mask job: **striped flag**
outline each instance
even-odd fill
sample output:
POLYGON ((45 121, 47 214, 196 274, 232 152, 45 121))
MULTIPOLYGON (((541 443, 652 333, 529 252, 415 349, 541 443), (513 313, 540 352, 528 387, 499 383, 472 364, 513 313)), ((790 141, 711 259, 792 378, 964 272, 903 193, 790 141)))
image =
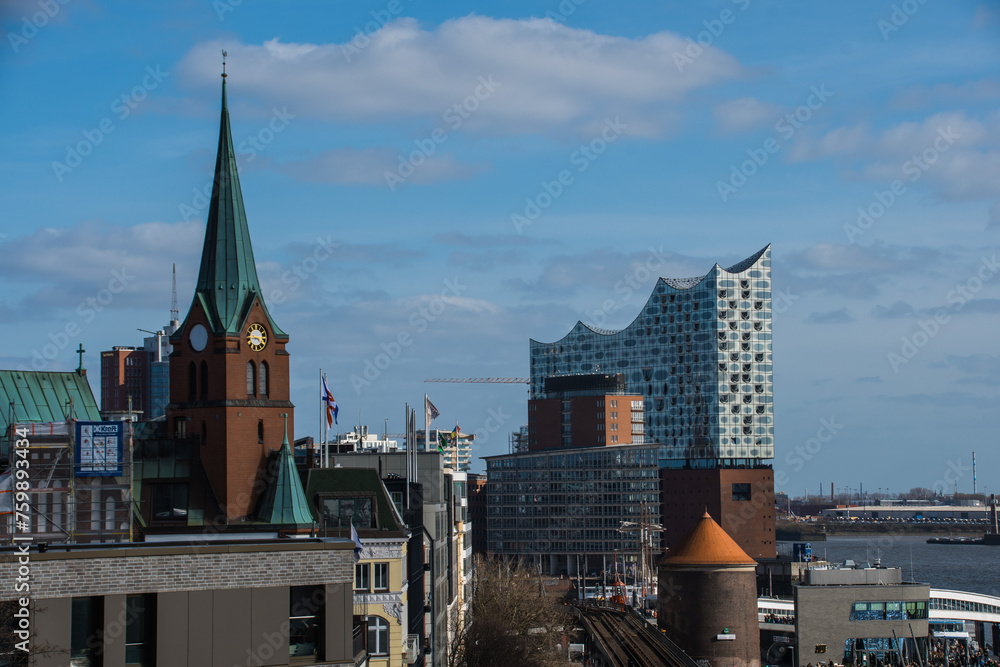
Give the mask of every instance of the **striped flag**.
POLYGON ((339 410, 339 408, 333 396, 328 387, 325 373, 322 382, 322 399, 326 404, 326 413, 328 428, 337 423, 337 417, 339 410))

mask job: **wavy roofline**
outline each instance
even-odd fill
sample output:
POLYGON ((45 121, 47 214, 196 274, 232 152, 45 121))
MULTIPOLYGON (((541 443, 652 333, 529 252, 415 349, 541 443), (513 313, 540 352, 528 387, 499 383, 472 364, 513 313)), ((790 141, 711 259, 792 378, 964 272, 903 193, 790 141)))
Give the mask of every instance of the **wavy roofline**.
MULTIPOLYGON (((686 291, 697 287, 718 267, 720 271, 730 274, 735 274, 746 270, 755 264, 770 248, 772 244, 768 243, 759 251, 747 258, 727 268, 723 268, 717 262, 713 266, 711 271, 700 277, 675 279, 661 277, 657 280, 675 289, 686 291), (685 282, 690 281, 697 281, 686 287, 677 287, 669 281, 685 282)), ((529 339, 530 343, 541 345, 553 345, 562 342, 579 327, 583 327, 595 334, 605 336, 611 336, 619 334, 635 324, 642 314, 642 310, 649 301, 649 297, 633 320, 623 328, 615 330, 601 329, 579 320, 564 336, 557 340, 550 342, 546 342, 529 339)), ((650 294, 650 299, 655 291, 656 287, 650 294)))

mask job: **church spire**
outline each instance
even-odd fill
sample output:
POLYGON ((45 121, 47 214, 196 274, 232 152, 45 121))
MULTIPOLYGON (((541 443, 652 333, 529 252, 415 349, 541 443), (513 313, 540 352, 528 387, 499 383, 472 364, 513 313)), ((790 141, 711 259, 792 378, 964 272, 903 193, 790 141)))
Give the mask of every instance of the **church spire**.
POLYGON ((272 320, 263 301, 257 273, 238 175, 228 109, 226 88, 227 74, 222 72, 222 105, 218 151, 200 269, 195 295, 202 299, 213 328, 216 334, 238 334, 255 296, 260 300, 275 336, 286 336, 272 320))

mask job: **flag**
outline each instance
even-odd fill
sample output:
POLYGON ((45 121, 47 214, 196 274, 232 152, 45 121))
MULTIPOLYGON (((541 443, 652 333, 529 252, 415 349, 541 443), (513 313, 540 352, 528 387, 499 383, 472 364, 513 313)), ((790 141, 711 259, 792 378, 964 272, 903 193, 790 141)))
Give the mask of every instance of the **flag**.
POLYGON ((352 520, 351 527, 351 538, 355 545, 354 550, 354 559, 356 563, 360 560, 360 557, 363 546, 354 525, 352 520))
POLYGON ((334 398, 327 385, 326 376, 324 375, 322 383, 322 399, 326 404, 326 414, 328 427, 331 427, 335 423, 337 423, 337 417, 339 409, 334 398))
POLYGON ((453 446, 457 445, 460 428, 456 423, 455 429, 450 433, 443 433, 439 434, 439 440, 438 451, 443 453, 446 446, 453 446))
POLYGON ((0 476, 0 515, 5 514, 13 513, 14 508, 13 499, 13 483, 14 479, 12 473, 9 472, 0 476))
POLYGON ((425 395, 425 407, 426 421, 428 425, 435 419, 440 416, 440 412, 438 410, 429 400, 425 395))

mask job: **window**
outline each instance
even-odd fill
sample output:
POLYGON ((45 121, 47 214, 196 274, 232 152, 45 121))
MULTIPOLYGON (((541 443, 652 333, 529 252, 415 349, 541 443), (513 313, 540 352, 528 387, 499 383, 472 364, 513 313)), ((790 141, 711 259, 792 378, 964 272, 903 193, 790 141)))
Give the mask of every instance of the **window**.
POLYGON ((71 632, 70 663, 75 667, 98 667, 101 663, 101 648, 99 639, 103 624, 103 597, 96 597, 73 598, 71 610, 71 632))
POLYGON ((732 486, 732 497, 733 501, 751 501, 751 483, 734 483, 732 486))
POLYGON ((156 628, 155 609, 155 594, 126 595, 125 624, 125 665, 149 666, 154 664, 154 640, 156 628))
POLYGON ((186 519, 188 506, 188 486, 183 483, 158 483, 153 486, 153 502, 154 518, 159 519, 186 519))
POLYGON ((269 369, 267 362, 261 362, 259 372, 259 396, 262 398, 266 398, 269 393, 269 377, 268 373, 269 369))
POLYGON ((389 652, 389 625, 387 621, 377 616, 371 616, 368 620, 368 653, 374 655, 387 655, 389 652))
POLYGON ((322 637, 320 630, 324 625, 325 591, 324 586, 293 586, 288 588, 290 596, 289 615, 289 657, 317 657, 318 651, 322 637))
POLYGON ((355 565, 355 578, 354 589, 357 591, 370 591, 370 567, 368 563, 360 563, 355 565))
POLYGON ((264 441, 264 426, 262 418, 261 420, 258 420, 258 441, 261 445, 264 441))
POLYGON ((202 421, 201 426, 201 433, 200 442, 204 445, 207 441, 207 423, 204 421, 202 421))
POLYGON ((186 417, 178 416, 180 417, 175 417, 174 424, 175 434, 175 438, 182 439, 187 437, 186 430, 186 417))
POLYGON ((373 563, 373 580, 374 590, 379 591, 389 590, 389 563, 373 563))
POLYGON ((200 398, 205 401, 208 397, 208 369, 207 362, 203 360, 200 365, 200 398))
POLYGON ((250 398, 256 396, 255 389, 256 391, 256 369, 254 364, 251 360, 247 365, 246 372, 246 379, 247 393, 250 398))
POLYGON ((323 523, 325 528, 346 528, 353 524, 357 528, 373 528, 372 503, 372 498, 322 498, 323 523))

